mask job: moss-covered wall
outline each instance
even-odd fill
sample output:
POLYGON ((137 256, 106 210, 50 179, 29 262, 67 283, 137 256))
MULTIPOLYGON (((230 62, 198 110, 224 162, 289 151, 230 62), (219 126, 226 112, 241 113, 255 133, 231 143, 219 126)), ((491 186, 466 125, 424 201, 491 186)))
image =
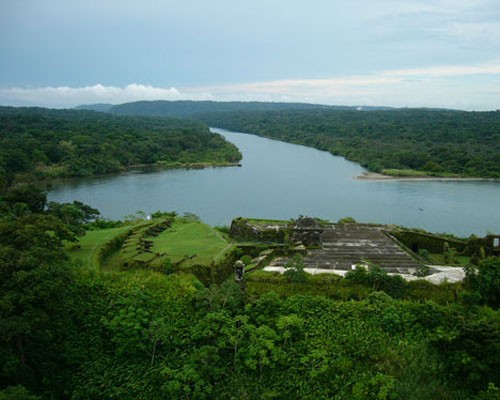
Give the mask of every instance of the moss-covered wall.
POLYGON ((289 236, 290 228, 285 224, 281 225, 269 224, 268 225, 262 224, 257 224, 253 223, 247 219, 239 217, 233 220, 230 229, 230 236, 234 239, 242 241, 256 241, 272 243, 282 243, 286 242, 289 236))
POLYGON ((215 283, 220 284, 230 277, 234 272, 234 264, 239 258, 239 253, 236 248, 227 253, 221 261, 207 265, 196 264, 182 269, 183 273, 189 273, 195 275, 203 284, 208 285, 215 283))
POLYGON ((487 257, 492 256, 496 256, 500 255, 500 249, 494 247, 494 239, 500 237, 496 235, 489 235, 483 238, 474 238, 469 240, 466 247, 465 252, 468 256, 479 255, 482 247, 484 250, 484 256, 487 257))
POLYGON ((393 236, 411 250, 417 252, 422 249, 425 249, 432 253, 442 253, 446 242, 450 248, 455 248, 460 253, 464 251, 467 245, 465 241, 458 240, 420 232, 408 230, 402 230, 400 231, 396 231, 390 232, 393 236))

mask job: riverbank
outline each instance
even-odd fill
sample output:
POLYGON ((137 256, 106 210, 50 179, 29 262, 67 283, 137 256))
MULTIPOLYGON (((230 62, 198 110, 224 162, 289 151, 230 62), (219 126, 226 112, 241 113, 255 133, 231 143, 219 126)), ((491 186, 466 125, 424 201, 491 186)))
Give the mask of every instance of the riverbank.
POLYGON ((379 173, 371 172, 364 172, 363 174, 355 177, 354 179, 358 180, 377 181, 393 180, 402 181, 498 181, 498 179, 490 178, 468 177, 452 177, 421 175, 410 176, 400 175, 388 175, 379 173))
POLYGON ((238 167, 243 166, 239 163, 157 163, 153 164, 136 164, 125 167, 118 171, 101 174, 96 174, 84 176, 60 176, 48 177, 44 179, 38 179, 36 182, 32 181, 26 181, 21 183, 32 183, 45 190, 49 190, 62 185, 87 179, 98 179, 124 176, 134 171, 160 172, 170 170, 199 170, 213 168, 238 167))
POLYGON ((130 165, 123 170, 124 171, 147 168, 156 169, 202 169, 206 168, 229 167, 241 167, 241 163, 237 162, 233 163, 225 162, 216 163, 216 162, 183 163, 167 163, 159 162, 154 164, 140 164, 130 165))

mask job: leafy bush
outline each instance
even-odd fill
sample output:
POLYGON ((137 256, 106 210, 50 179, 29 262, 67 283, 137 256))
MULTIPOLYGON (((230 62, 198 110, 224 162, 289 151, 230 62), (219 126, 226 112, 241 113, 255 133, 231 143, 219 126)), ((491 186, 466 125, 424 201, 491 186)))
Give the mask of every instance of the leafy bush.
POLYGON ((298 254, 291 259, 286 263, 284 267, 286 270, 283 275, 289 282, 296 283, 302 283, 306 281, 309 275, 304 271, 304 265, 302 257, 298 254))
POLYGON ((477 269, 472 266, 466 269, 467 277, 471 290, 477 293, 483 303, 495 308, 500 308, 500 258, 496 257, 490 257, 480 263, 477 269))

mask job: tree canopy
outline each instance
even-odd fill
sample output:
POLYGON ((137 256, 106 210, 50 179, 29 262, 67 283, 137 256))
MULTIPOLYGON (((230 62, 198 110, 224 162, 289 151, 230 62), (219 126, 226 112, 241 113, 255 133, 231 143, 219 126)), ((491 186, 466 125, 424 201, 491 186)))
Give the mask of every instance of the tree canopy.
POLYGON ((22 108, 0 107, 0 185, 7 186, 17 177, 25 180, 27 176, 33 176, 39 179, 61 176, 86 176, 120 171, 133 165, 161 163, 165 165, 208 164, 225 164, 239 162, 241 155, 235 146, 227 142, 219 135, 210 132, 206 126, 196 122, 162 118, 121 117, 90 111, 64 110, 53 110, 37 108, 22 108))

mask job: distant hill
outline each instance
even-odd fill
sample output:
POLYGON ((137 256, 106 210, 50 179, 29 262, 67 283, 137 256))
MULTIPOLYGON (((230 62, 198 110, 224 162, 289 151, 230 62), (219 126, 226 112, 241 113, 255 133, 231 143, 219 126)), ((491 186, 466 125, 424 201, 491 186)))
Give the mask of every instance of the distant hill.
POLYGON ((371 107, 331 106, 315 104, 301 103, 250 102, 226 102, 204 101, 167 101, 159 100, 157 101, 141 101, 121 104, 111 107, 109 112, 114 114, 121 115, 148 116, 163 116, 183 118, 188 118, 194 115, 199 114, 226 112, 257 111, 309 110, 316 109, 361 110, 365 111, 391 109, 388 107, 371 107))
POLYGON ((82 105, 76 106, 75 109, 80 110, 88 110, 100 112, 109 112, 114 105, 113 104, 101 103, 95 103, 97 104, 92 104, 82 105))

